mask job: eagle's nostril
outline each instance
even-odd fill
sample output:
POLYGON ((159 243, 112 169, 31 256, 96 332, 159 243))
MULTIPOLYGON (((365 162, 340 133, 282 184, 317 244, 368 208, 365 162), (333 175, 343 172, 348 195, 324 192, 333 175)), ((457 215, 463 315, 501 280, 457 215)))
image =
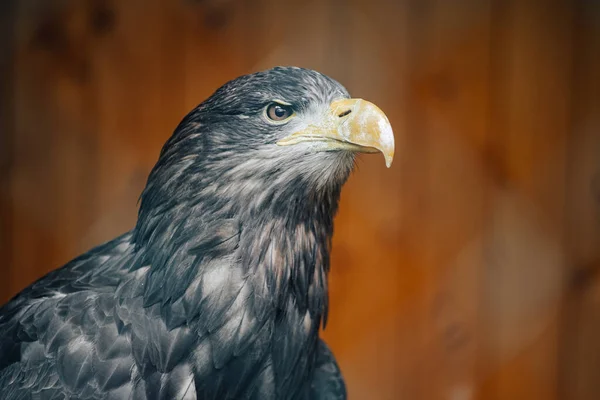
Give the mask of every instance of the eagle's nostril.
POLYGON ((340 118, 345 116, 351 113, 352 110, 348 109, 350 110, 347 110, 339 114, 338 117, 340 117, 340 118))

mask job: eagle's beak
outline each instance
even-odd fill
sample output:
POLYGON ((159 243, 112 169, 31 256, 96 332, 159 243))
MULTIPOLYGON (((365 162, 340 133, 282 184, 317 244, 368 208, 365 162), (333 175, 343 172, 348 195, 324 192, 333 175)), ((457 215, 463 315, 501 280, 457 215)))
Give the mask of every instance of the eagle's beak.
POLYGON ((327 112, 321 118, 300 131, 294 133, 276 143, 283 146, 304 142, 319 142, 319 147, 329 150, 343 149, 352 151, 370 153, 381 152, 384 156, 387 168, 391 166, 394 154, 394 138, 391 126, 385 114, 376 105, 361 99, 343 99, 332 102, 327 112))

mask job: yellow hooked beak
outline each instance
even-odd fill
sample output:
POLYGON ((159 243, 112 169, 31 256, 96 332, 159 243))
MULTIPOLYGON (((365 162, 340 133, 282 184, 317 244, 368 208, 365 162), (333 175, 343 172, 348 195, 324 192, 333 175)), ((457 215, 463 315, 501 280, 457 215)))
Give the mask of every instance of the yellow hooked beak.
POLYGON ((320 120, 300 131, 296 132, 277 142, 278 145, 283 146, 291 145, 302 142, 318 142, 327 150, 336 150, 340 149, 358 152, 371 153, 381 152, 385 158, 386 166, 390 168, 394 154, 394 138, 391 126, 385 114, 376 105, 361 99, 341 99, 331 103, 329 109, 320 120))

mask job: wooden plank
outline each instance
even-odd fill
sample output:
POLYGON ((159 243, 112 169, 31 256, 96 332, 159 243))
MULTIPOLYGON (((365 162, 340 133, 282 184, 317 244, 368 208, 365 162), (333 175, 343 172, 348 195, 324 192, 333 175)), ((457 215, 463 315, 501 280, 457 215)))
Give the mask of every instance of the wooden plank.
POLYGON ((573 40, 574 55, 573 84, 568 162, 566 207, 567 217, 567 243, 569 251, 568 259, 570 266, 561 326, 561 398, 574 400, 595 399, 600 397, 600 382, 598 378, 600 346, 597 339, 600 335, 600 156, 600 120, 598 113, 600 106, 600 6, 599 2, 577 1, 575 33, 573 40))
MULTIPOLYGON (((99 39, 93 57, 93 66, 95 73, 95 92, 98 110, 98 172, 97 176, 98 198, 98 210, 84 240, 91 245, 104 241, 133 228, 137 214, 137 200, 144 186, 148 174, 158 156, 161 147, 182 117, 185 79, 182 68, 184 55, 179 45, 178 30, 183 29, 184 25, 177 26, 177 15, 169 5, 174 3, 160 0, 146 1, 106 2, 99 11, 111 17, 99 39)), ((179 6, 182 2, 177 2, 172 6, 179 6)))
POLYGON ((470 399, 475 395, 480 375, 479 366, 481 331, 479 324, 481 281, 485 224, 489 179, 480 154, 486 143, 489 127, 490 88, 489 83, 491 3, 486 1, 438 2, 414 3, 412 24, 409 32, 414 50, 410 53, 415 101, 409 109, 411 118, 409 128, 416 135, 422 135, 421 142, 414 140, 419 151, 412 156, 416 162, 412 169, 417 191, 405 186, 406 194, 415 193, 419 196, 418 213, 412 214, 410 231, 421 257, 419 268, 425 271, 426 285, 421 304, 420 339, 418 346, 422 359, 419 364, 419 399, 470 399))
POLYGON ((12 262, 12 202, 10 191, 13 157, 12 151, 14 138, 14 66, 13 61, 15 29, 15 1, 5 1, 0 4, 0 49, 0 256, 2 260, 0 267, 0 273, 3 277, 0 281, 0 305, 9 299, 10 291, 9 286, 12 262))
POLYGON ((566 1, 539 2, 531 1, 495 2, 494 13, 492 75, 493 91, 491 144, 488 155, 490 169, 496 173, 486 238, 486 260, 482 295, 480 299, 483 331, 481 344, 483 377, 478 395, 486 399, 558 399, 558 360, 559 322, 564 273, 566 267, 564 249, 564 212, 566 161, 566 146, 569 128, 571 60, 572 6, 566 1))
MULTIPOLYGON (((597 399, 600 394, 600 383, 598 379, 600 345, 597 340, 600 335, 600 275, 596 274, 585 277, 584 285, 577 285, 567 299, 563 317, 561 335, 562 340, 560 357, 561 363, 560 389, 561 399, 587 400, 597 399)), ((600 269, 600 261, 593 266, 600 269)))
POLYGON ((82 251, 78 238, 89 221, 94 196, 92 190, 94 159, 94 107, 89 85, 88 51, 90 47, 86 8, 84 3, 53 3, 33 1, 18 2, 16 13, 17 29, 15 40, 15 115, 14 166, 11 189, 13 200, 13 271, 10 282, 10 291, 14 293, 48 271, 61 265, 82 251))
POLYGON ((245 36, 244 47, 251 50, 244 56, 249 62, 248 72, 271 68, 279 65, 286 66, 295 66, 314 69, 334 75, 340 71, 333 66, 334 61, 328 52, 332 34, 334 30, 331 15, 332 1, 311 0, 297 4, 292 12, 281 13, 277 2, 273 0, 263 0, 258 2, 246 1, 246 9, 253 9, 250 15, 257 18, 242 18, 246 21, 260 21, 260 24, 246 22, 244 30, 245 36))
POLYGON ((257 60, 252 60, 252 51, 260 45, 244 46, 253 41, 260 43, 261 36, 257 30, 257 26, 262 19, 254 20, 253 16, 261 14, 265 9, 263 5, 264 1, 257 2, 250 16, 245 16, 245 12, 251 8, 248 1, 230 1, 218 4, 213 7, 208 7, 201 3, 194 7, 188 7, 184 14, 186 24, 186 28, 181 38, 186 56, 183 64, 185 80, 185 112, 189 111, 208 97, 219 87, 226 82, 250 71, 251 65, 256 64, 257 60))

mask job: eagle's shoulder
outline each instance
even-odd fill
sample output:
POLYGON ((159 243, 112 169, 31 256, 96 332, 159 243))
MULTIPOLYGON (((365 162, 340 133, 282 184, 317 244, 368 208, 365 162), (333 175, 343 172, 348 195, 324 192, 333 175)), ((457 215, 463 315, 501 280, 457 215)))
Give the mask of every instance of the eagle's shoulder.
POLYGON ((22 291, 0 309, 0 385, 6 398, 17 398, 24 393, 43 393, 44 398, 58 395, 67 389, 72 392, 81 392, 91 385, 107 388, 120 385, 114 379, 122 372, 120 368, 131 368, 124 360, 131 356, 126 349, 123 332, 118 332, 115 316, 116 290, 125 277, 132 274, 128 269, 134 254, 128 233, 91 250, 41 278, 22 291), (92 382, 92 369, 95 370, 96 381, 92 382))

